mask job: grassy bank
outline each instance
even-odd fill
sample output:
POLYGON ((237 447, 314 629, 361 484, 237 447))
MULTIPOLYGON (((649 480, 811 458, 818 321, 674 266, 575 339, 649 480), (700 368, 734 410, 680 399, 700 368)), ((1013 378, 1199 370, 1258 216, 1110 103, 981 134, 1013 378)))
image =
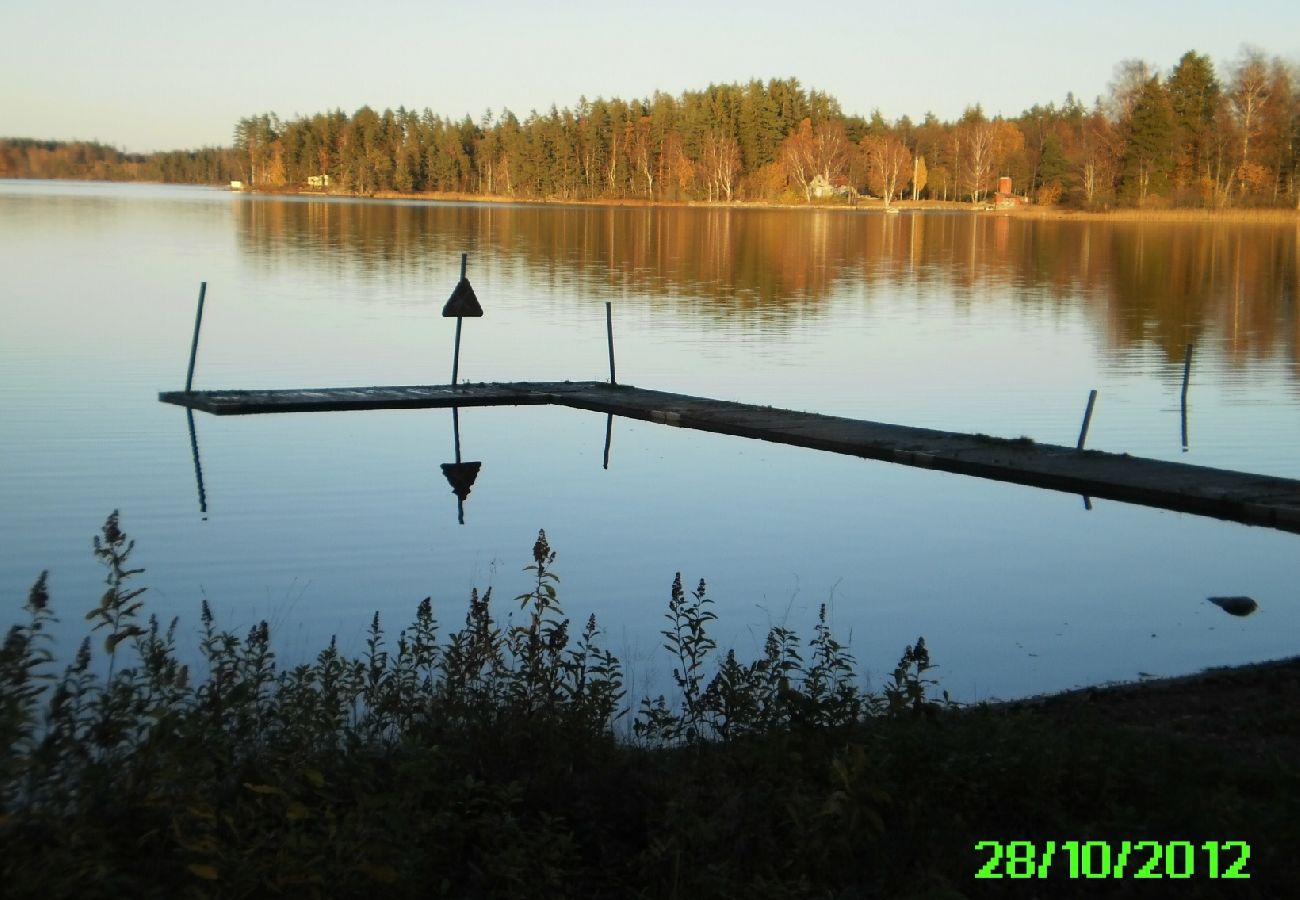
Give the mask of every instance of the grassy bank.
MULTIPOLYGON (((346 658, 331 644, 311 663, 279 671, 265 622, 241 636, 221 631, 205 606, 200 613, 201 672, 189 669, 175 654, 175 629, 150 618, 116 513, 94 541, 106 571, 106 592, 86 616, 93 632, 68 666, 56 666, 49 631, 57 610, 41 576, 0 652, 0 882, 7 897, 117 896, 698 897, 1271 896, 1273 886, 1300 882, 1293 846, 1300 835, 1299 666, 1289 664, 1165 685, 1079 693, 1019 704, 958 708, 937 696, 924 640, 908 646, 880 696, 861 691, 850 655, 820 619, 808 638, 775 627, 760 659, 746 662, 713 646, 707 586, 670 588, 663 636, 677 695, 627 703, 620 662, 602 646, 594 618, 574 629, 560 607, 554 552, 539 533, 524 591, 499 615, 489 594, 472 596, 463 626, 444 632, 428 599, 395 637, 373 619, 362 655, 346 658), (1071 878, 1065 849, 1038 876, 1048 841, 1107 841, 1117 856, 1124 841, 1191 842, 1194 874, 1185 880, 1131 878, 1155 853, 1137 849, 1123 879, 1071 878), (1209 842, 1245 842, 1244 880, 1209 878, 1209 842), (613 736, 622 716, 632 716, 631 740, 613 736), (995 860, 994 840, 1011 854, 995 860)), ((1221 876, 1244 855, 1226 843, 1217 862, 1221 876)))

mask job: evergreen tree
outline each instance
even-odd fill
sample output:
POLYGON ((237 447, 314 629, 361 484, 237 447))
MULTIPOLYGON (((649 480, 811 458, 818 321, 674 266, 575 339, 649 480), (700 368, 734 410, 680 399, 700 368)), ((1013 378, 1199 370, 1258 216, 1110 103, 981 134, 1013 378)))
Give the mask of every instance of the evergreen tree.
POLYGON ((1153 76, 1138 91, 1133 103, 1125 136, 1123 192, 1139 206, 1144 205, 1150 196, 1167 193, 1177 137, 1174 114, 1169 98, 1157 76, 1153 76))
POLYGON ((1189 50, 1182 57, 1169 76, 1166 87, 1177 132, 1177 153, 1175 161, 1174 182, 1181 186, 1186 186, 1209 176, 1211 145, 1209 137, 1221 95, 1221 89, 1209 58, 1189 50))

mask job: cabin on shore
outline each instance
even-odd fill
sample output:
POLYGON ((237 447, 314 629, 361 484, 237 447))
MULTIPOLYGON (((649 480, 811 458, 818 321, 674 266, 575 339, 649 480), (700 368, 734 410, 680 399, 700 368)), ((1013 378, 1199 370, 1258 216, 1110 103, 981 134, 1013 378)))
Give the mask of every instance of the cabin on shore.
POLYGON ((320 188, 327 188, 330 184, 330 176, 326 174, 308 176, 307 182, 309 187, 320 188))

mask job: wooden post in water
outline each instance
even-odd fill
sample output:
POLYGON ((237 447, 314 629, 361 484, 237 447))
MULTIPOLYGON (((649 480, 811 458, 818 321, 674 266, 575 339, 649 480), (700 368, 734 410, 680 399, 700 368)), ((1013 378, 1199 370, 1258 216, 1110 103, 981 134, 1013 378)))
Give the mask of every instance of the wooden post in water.
POLYGON ((1181 411, 1181 429, 1182 449, 1185 453, 1189 449, 1187 403, 1193 348, 1193 343, 1188 343, 1186 348, 1180 407, 1181 411))
POLYGON ((610 375, 610 384, 616 384, 615 359, 612 326, 612 302, 606 301, 607 334, 610 375))
MULTIPOLYGON (((451 383, 454 387, 458 381, 458 367, 463 317, 457 316, 456 321, 455 344, 454 349, 453 370, 451 383)), ((465 282, 467 270, 467 253, 462 253, 460 280, 465 282)), ((458 457, 457 462, 460 461, 458 457)))
POLYGON ((454 351, 453 368, 451 380, 451 385, 456 386, 458 382, 458 368, 460 344, 461 342, 462 317, 457 317, 456 325, 454 351))
POLYGON ((1077 445, 1077 450, 1083 450, 1085 443, 1098 391, 1093 388, 1090 392, 1077 445))
POLYGON ((460 279, 443 309, 442 313, 443 317, 456 317, 456 326, 452 376, 451 385, 456 386, 458 382, 459 357, 463 316, 481 317, 484 313, 466 276, 468 253, 462 253, 460 279))
POLYGON ((195 365, 206 291, 206 281, 202 282, 198 301, 196 317, 189 360, 185 390, 189 394, 192 390, 192 382, 195 365))

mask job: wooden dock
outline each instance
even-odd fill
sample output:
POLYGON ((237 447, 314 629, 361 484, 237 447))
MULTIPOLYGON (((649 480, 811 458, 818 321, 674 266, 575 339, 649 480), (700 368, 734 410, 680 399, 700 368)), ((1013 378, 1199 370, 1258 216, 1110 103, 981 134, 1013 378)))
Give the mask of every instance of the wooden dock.
POLYGON ((547 382, 288 390, 167 392, 159 395, 161 401, 220 415, 388 408, 431 408, 510 405, 559 405, 687 428, 756 439, 1178 511, 1300 533, 1300 481, 1032 442, 917 428, 722 401, 599 382, 547 382))

